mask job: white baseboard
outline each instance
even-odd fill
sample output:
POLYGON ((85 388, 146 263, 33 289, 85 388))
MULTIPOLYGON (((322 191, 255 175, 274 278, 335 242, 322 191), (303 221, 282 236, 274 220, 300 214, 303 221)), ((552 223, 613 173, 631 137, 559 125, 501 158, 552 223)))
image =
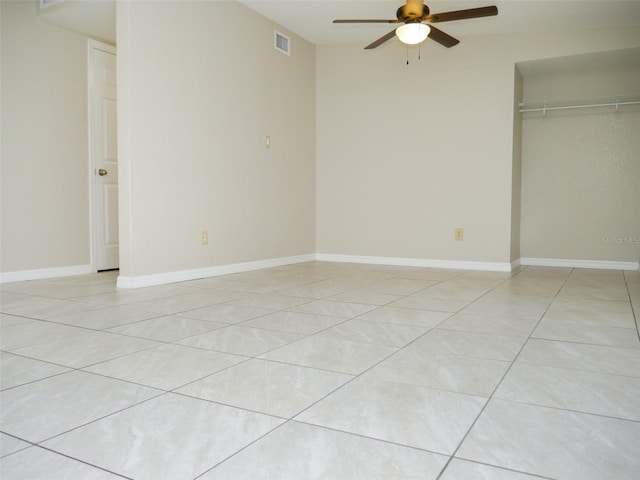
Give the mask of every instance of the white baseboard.
POLYGON ((481 270, 488 271, 509 272, 512 270, 512 263, 486 262, 446 260, 421 259, 390 257, 359 256, 330 254, 316 254, 316 260, 321 261, 372 264, 420 267, 455 269, 468 270, 481 270))
POLYGON ((7 272, 0 273, 0 283, 7 283, 32 280, 54 278, 78 275, 88 274, 93 272, 91 265, 79 265, 75 266, 71 266, 51 268, 30 270, 7 272))
POLYGON ((534 258, 522 257, 520 260, 521 265, 530 266, 564 267, 575 268, 603 269, 622 270, 638 270, 640 265, 639 262, 602 261, 594 260, 561 259, 539 258, 534 258))
POLYGON ((249 262, 196 269, 132 277, 127 277, 119 276, 117 280, 117 287, 129 289, 160 285, 171 283, 198 279, 269 268, 311 261, 316 259, 315 254, 307 254, 298 256, 278 258, 249 262))
MULTIPOLYGON (((325 254, 321 253, 271 259, 190 270, 132 277, 118 276, 117 288, 137 288, 243 272, 312 261, 317 261, 405 266, 507 272, 513 271, 520 266, 537 266, 606 269, 636 271, 640 269, 640 262, 599 261, 591 260, 535 258, 523 257, 510 263, 423 259, 325 254)), ((91 265, 71 266, 0 273, 0 283, 6 283, 89 274, 93 272, 91 265)))

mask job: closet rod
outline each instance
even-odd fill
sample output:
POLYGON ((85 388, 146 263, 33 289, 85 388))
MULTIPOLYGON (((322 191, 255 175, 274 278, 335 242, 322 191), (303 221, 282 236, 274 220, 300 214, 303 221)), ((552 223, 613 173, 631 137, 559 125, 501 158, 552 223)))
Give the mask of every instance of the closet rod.
POLYGON ((640 104, 640 95, 619 95, 615 96, 590 98, 577 99, 562 101, 550 101, 524 102, 519 104, 520 109, 519 112, 534 112, 541 111, 545 113, 550 110, 557 110, 581 108, 599 107, 616 106, 616 111, 620 105, 629 105, 640 104))

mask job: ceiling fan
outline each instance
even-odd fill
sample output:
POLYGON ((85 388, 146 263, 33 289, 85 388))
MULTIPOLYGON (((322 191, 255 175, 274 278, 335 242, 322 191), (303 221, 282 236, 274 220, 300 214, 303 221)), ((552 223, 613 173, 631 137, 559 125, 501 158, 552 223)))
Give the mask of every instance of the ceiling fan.
POLYGON ((395 35, 404 43, 412 45, 420 43, 428 37, 444 46, 449 48, 459 43, 459 40, 431 25, 435 23, 498 15, 498 10, 496 6, 491 6, 445 12, 437 14, 430 14, 429 8, 420 0, 407 0, 405 5, 399 7, 396 13, 396 19, 389 20, 379 19, 337 19, 332 23, 385 23, 394 24, 399 23, 403 24, 365 47, 365 49, 374 49, 390 39, 395 35))

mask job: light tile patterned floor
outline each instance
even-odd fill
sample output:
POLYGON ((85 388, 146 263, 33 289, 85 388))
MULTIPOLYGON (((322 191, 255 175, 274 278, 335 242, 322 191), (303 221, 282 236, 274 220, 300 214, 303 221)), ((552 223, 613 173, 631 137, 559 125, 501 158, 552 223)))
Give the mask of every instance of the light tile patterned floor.
POLYGON ((114 273, 1 285, 0 477, 4 480, 75 479, 221 480, 264 479, 577 480, 640 479, 640 344, 638 334, 640 274, 636 272, 532 267, 504 273, 313 262, 137 290, 116 290, 114 273))

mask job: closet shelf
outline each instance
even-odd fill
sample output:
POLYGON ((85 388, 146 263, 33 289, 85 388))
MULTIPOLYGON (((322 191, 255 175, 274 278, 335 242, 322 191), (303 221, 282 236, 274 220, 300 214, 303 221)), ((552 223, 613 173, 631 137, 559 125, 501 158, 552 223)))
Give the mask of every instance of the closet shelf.
POLYGON ((617 110, 619 106, 628 105, 640 104, 640 95, 620 95, 614 96, 587 98, 568 100, 550 101, 524 102, 519 104, 519 112, 541 112, 546 113, 547 111, 580 108, 603 107, 614 106, 617 110))

